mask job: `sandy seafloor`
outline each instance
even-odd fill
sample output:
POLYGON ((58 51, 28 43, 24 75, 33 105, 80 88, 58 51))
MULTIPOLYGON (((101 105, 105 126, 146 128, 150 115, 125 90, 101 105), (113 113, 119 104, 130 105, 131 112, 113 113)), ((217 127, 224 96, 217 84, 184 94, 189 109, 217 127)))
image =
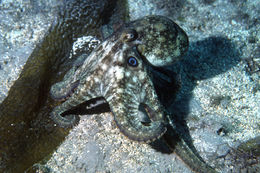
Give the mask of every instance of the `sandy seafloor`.
MULTIPOLYGON (((174 112, 185 119, 194 145, 203 158, 220 172, 253 171, 249 168, 240 168, 229 161, 219 157, 224 156, 232 148, 249 139, 260 135, 260 95, 259 91, 260 33, 260 1, 256 0, 241 1, 237 0, 194 0, 184 1, 128 0, 131 20, 150 14, 164 15, 172 19, 184 29, 189 37, 190 45, 188 54, 181 61, 170 67, 181 75, 182 87, 175 101, 171 107, 174 112)), ((192 171, 173 154, 164 154, 152 149, 150 145, 131 141, 122 135, 112 122, 113 118, 109 112, 101 115, 84 116, 77 127, 73 128, 65 140, 45 165, 53 172, 181 172, 188 173, 192 171)), ((59 0, 49 1, 35 1, 27 0, 23 1, 5 0, 0 1, 0 101, 3 101, 13 83, 17 78, 27 59, 35 46, 44 35, 52 20, 52 16, 60 2, 59 0)))

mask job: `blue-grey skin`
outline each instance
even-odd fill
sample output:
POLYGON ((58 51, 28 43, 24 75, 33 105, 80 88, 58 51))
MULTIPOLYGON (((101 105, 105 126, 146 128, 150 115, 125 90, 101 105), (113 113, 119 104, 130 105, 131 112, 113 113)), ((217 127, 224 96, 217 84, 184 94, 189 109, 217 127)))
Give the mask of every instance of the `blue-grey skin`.
MULTIPOLYGON (((158 16, 149 16, 131 23, 125 26, 108 38, 93 51, 87 58, 83 57, 85 60, 80 67, 74 67, 65 75, 64 80, 52 86, 51 91, 51 96, 55 99, 67 99, 65 102, 55 108, 51 114, 52 118, 59 124, 64 127, 68 127, 73 125, 78 122, 79 117, 76 115, 66 115, 66 111, 88 100, 101 97, 105 99, 114 115, 114 119, 121 132, 132 140, 141 141, 152 141, 163 135, 166 130, 165 126, 166 122, 163 108, 158 99, 152 82, 147 70, 148 62, 154 65, 158 65, 158 61, 148 58, 154 55, 146 55, 146 50, 150 50, 149 46, 144 45, 153 37, 152 42, 162 38, 168 33, 173 33, 176 38, 171 41, 166 40, 160 44, 168 43, 168 47, 160 47, 164 52, 170 48, 177 49, 178 56, 187 50, 187 46, 183 50, 183 52, 179 51, 180 46, 171 46, 176 43, 180 44, 179 38, 186 38, 181 41, 183 45, 187 45, 187 35, 174 23, 170 20, 164 17, 158 16), (139 109, 141 105, 144 109, 152 122, 148 124, 143 124, 140 120, 139 109)), ((169 57, 162 53, 158 58, 165 59, 169 57)), ((171 62, 173 60, 168 60, 167 63, 171 62)), ((161 43, 157 41, 157 44, 161 43)))

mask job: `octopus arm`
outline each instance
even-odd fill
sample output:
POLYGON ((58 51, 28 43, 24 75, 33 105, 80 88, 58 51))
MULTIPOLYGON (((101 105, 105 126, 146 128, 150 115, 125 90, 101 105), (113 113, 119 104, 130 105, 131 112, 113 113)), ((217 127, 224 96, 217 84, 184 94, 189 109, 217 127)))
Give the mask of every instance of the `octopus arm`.
POLYGON ((79 84, 79 85, 68 99, 60 105, 54 108, 54 109, 51 113, 51 118, 59 125, 64 128, 71 127, 78 123, 80 118, 78 114, 72 114, 71 115, 70 110, 83 103, 87 101, 97 97, 96 92, 95 94, 91 93, 91 90, 82 89, 86 85, 82 84, 79 84))
POLYGON ((110 102, 110 108, 114 116, 114 120, 116 124, 122 133, 130 139, 137 141, 146 142, 150 142, 155 140, 162 136, 165 133, 166 129, 165 125, 163 121, 153 119, 155 113, 152 108, 149 107, 149 111, 148 112, 145 108, 146 112, 151 119, 152 116, 152 122, 148 124, 143 124, 138 117, 139 109, 139 103, 134 104, 130 102, 117 102, 116 99, 112 102, 110 102))

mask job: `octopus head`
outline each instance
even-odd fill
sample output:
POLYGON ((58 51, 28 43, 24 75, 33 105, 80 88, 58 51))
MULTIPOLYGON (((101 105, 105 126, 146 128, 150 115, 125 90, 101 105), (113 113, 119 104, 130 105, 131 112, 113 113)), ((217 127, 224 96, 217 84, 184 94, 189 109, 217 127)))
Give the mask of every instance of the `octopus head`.
POLYGON ((128 24, 129 27, 135 28, 139 35, 138 39, 142 41, 142 44, 138 46, 138 50, 145 56, 149 63, 155 66, 160 66, 171 65, 177 61, 187 52, 189 43, 187 34, 183 30, 183 29, 174 22, 168 18, 163 16, 158 16, 150 15, 152 16, 147 16, 143 18, 139 19, 128 24))

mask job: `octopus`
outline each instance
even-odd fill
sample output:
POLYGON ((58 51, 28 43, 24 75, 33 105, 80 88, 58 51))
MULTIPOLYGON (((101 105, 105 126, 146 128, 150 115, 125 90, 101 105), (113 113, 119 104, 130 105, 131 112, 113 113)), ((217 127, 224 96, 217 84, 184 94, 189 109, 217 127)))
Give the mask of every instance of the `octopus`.
POLYGON ((51 116, 54 121, 62 127, 70 127, 78 123, 79 119, 79 115, 71 113, 71 110, 87 101, 95 99, 108 104, 113 114, 115 123, 122 133, 130 139, 136 141, 149 142, 159 138, 166 132, 166 128, 168 121, 165 110, 158 98, 151 76, 149 68, 153 66, 159 67, 171 64, 178 60, 187 50, 188 46, 188 38, 185 32, 176 24, 171 20, 162 16, 147 16, 143 18, 126 24, 120 28, 95 48, 89 56, 83 54, 76 60, 78 61, 64 77, 62 81, 55 84, 51 87, 50 93, 52 98, 56 100, 63 100, 63 103, 53 109, 51 116))
MULTIPOLYGON (((101 35, 96 31, 107 21, 117 2, 116 0, 66 0, 42 41, 36 46, 25 65, 19 77, 8 93, 8 97, 0 104, 1 134, 5 136, 4 142, 0 142, 1 154, 6 157, 1 158, 4 166, 0 168, 4 172, 19 172, 34 162, 31 156, 37 156, 37 160, 41 159, 38 150, 44 144, 53 144, 51 139, 56 139, 56 135, 49 135, 50 131, 42 124, 35 123, 44 120, 45 115, 50 113, 53 120, 62 127, 71 127, 77 124, 79 120, 79 115, 84 115, 84 111, 105 103, 109 105, 114 117, 115 121, 121 132, 132 140, 149 142, 159 138, 165 140, 170 149, 174 152, 195 172, 216 172, 206 164, 196 152, 189 147, 177 132, 174 123, 160 102, 160 93, 155 91, 171 87, 166 79, 162 77, 162 73, 168 78, 172 73, 164 69, 164 65, 170 65, 179 60, 188 49, 188 38, 184 31, 168 18, 160 16, 149 16, 126 24, 105 40, 89 55, 85 54, 78 56, 76 61, 62 81, 53 85, 50 92, 53 99, 63 101, 60 105, 49 111, 50 102, 45 91, 49 90, 52 81, 56 81, 60 74, 66 71, 71 61, 67 57, 72 45, 73 40, 87 34, 100 38, 101 35), (9 125, 19 123, 18 129, 9 125), (34 133, 43 134, 40 138, 34 133), (33 127, 27 124, 34 124, 33 127), (24 149, 25 145, 30 146, 24 149)), ((49 149, 44 152, 49 155, 49 149)), ((123 13, 128 11, 123 8, 123 13)), ((168 99, 168 95, 164 96, 168 99)))

